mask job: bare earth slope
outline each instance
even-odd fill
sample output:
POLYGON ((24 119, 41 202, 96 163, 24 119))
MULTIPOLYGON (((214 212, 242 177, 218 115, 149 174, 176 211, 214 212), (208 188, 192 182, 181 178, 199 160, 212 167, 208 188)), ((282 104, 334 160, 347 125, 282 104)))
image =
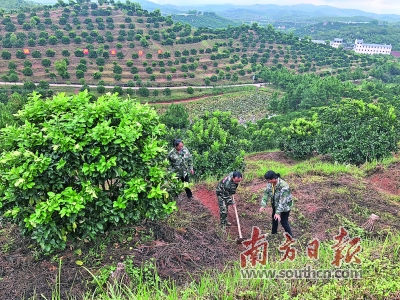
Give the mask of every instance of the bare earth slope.
MULTIPOLYGON (((194 280, 207 269, 222 269, 233 262, 239 260, 239 253, 245 249, 240 245, 236 245, 235 240, 238 236, 235 217, 230 207, 228 219, 234 224, 225 232, 219 228, 219 211, 214 186, 198 185, 194 187, 195 200, 188 202, 182 194, 177 201, 179 211, 163 221, 151 222, 116 230, 112 229, 96 242, 77 241, 66 250, 53 257, 42 257, 37 250, 37 246, 28 238, 22 238, 17 227, 2 223, 0 230, 0 299, 16 299, 27 298, 35 293, 50 298, 59 270, 59 257, 62 257, 61 276, 61 291, 63 295, 68 294, 78 297, 94 285, 87 284, 93 279, 85 269, 78 265, 77 261, 96 274, 101 267, 112 265, 131 257, 137 267, 144 261, 154 257, 159 276, 164 279, 170 278, 176 280, 178 284, 194 280)), ((400 192, 400 164, 398 163, 386 168, 378 168, 367 178, 355 178, 349 175, 328 176, 316 173, 305 176, 288 176, 284 179, 290 184, 295 198, 295 207, 291 213, 290 220, 294 234, 301 245, 316 237, 323 241, 329 239, 336 235, 340 226, 361 227, 372 213, 379 215, 374 231, 370 234, 370 238, 380 238, 388 228, 399 229, 398 218, 400 210, 399 200, 400 192)), ((264 233, 270 233, 271 212, 258 213, 259 203, 265 184, 262 178, 256 178, 241 185, 236 196, 237 205, 244 237, 250 237, 252 226, 259 226, 264 233)), ((288 165, 297 164, 280 152, 251 155, 246 160, 276 161, 288 165)))

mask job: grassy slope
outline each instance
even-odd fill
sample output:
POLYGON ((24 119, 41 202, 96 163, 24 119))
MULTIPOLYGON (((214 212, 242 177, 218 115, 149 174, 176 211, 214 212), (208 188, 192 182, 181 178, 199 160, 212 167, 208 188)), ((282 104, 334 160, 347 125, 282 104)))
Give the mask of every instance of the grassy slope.
MULTIPOLYGON (((254 187, 268 168, 279 170, 290 183, 294 192, 297 207, 292 214, 292 225, 297 231, 301 229, 296 246, 299 254, 294 261, 278 262, 283 254, 276 251, 278 240, 268 235, 267 239, 270 243, 268 268, 277 270, 302 269, 309 265, 313 269, 333 270, 332 262, 334 255, 332 247, 335 243, 332 237, 338 234, 338 226, 344 226, 350 233, 350 237, 361 236, 362 253, 358 255, 362 262, 358 265, 354 263, 347 265, 343 263, 341 269, 351 269, 360 271, 362 279, 323 279, 315 281, 306 279, 292 280, 259 279, 245 280, 241 278, 238 259, 222 272, 215 270, 207 270, 200 280, 181 287, 176 287, 172 282, 160 284, 156 292, 144 284, 134 292, 126 291, 129 299, 150 299, 155 296, 160 299, 209 299, 213 297, 220 299, 271 299, 275 298, 292 299, 395 299, 399 294, 400 284, 397 279, 400 268, 400 236, 397 231, 396 212, 399 207, 400 196, 392 196, 390 191, 380 190, 377 195, 374 187, 366 183, 373 181, 375 172, 379 172, 382 179, 389 177, 394 181, 399 180, 399 157, 388 160, 381 165, 371 164, 358 168, 324 162, 317 158, 302 162, 294 162, 277 153, 261 154, 247 156, 248 167, 239 194, 244 203, 239 203, 238 211, 246 211, 246 216, 241 218, 244 224, 254 213, 254 206, 259 207, 254 201, 254 187), (312 261, 305 255, 306 243, 314 237, 318 237, 318 233, 330 233, 327 237, 321 239, 320 258, 316 261, 312 261), (372 233, 363 229, 362 225, 372 211, 381 218, 372 233), (319 216, 306 209, 311 205, 321 205, 319 216), (366 206, 359 206, 363 201, 366 206), (317 195, 323 199, 315 199, 317 195), (369 195, 369 199, 362 197, 369 195), (327 208, 331 212, 326 214, 327 208)), ((213 187, 216 182, 210 181, 206 184, 213 187)), ((282 237, 278 244, 284 243, 282 237)))
MULTIPOLYGON (((70 270, 82 271, 89 283, 91 277, 85 270, 90 270, 101 284, 95 292, 87 290, 86 299, 215 299, 270 299, 275 298, 292 299, 395 299, 400 287, 398 276, 400 268, 399 226, 397 220, 400 207, 400 191, 394 194, 395 190, 384 183, 400 181, 400 157, 394 157, 381 163, 366 164, 359 168, 331 163, 321 156, 305 161, 293 161, 279 152, 251 154, 246 157, 247 167, 244 173, 245 179, 238 190, 237 199, 244 237, 250 237, 251 226, 259 226, 264 234, 269 232, 270 213, 263 215, 258 214, 259 198, 265 185, 261 177, 267 169, 277 170, 290 183, 295 199, 295 207, 291 215, 291 223, 298 242, 294 246, 298 252, 297 258, 292 262, 279 263, 282 254, 276 249, 283 243, 283 237, 266 236, 269 243, 269 268, 278 270, 303 269, 308 265, 314 269, 332 269, 334 236, 338 234, 339 226, 345 226, 352 238, 360 235, 362 251, 358 256, 361 260, 361 264, 342 265, 341 269, 362 270, 362 279, 351 280, 323 279, 318 281, 305 279, 291 280, 241 280, 239 262, 240 246, 235 246, 236 228, 232 227, 225 236, 215 225, 217 221, 208 213, 196 203, 190 204, 180 199, 179 204, 180 210, 167 220, 154 223, 150 228, 159 228, 155 231, 146 229, 147 225, 111 231, 92 245, 87 245, 82 241, 78 241, 67 250, 49 259, 33 255, 36 250, 32 245, 23 252, 22 261, 31 256, 32 267, 44 266, 57 270, 57 259, 62 256, 61 277, 63 292, 68 291, 77 297, 83 292, 80 278, 72 280, 70 270), (160 277, 147 276, 145 281, 137 279, 134 289, 124 289, 120 286, 107 285, 107 271, 118 262, 131 257, 137 263, 153 255, 158 257, 157 262, 160 277), (320 258, 316 261, 312 261, 304 255, 308 241, 316 237, 321 241, 320 258), (363 225, 372 212, 380 216, 372 232, 363 229, 363 225), (185 267, 172 272, 168 264, 179 262, 174 258, 181 256, 180 265, 185 267), (217 267, 212 263, 211 257, 220 259, 222 263, 217 267), (220 247, 217 253, 208 252, 207 247, 220 247), (146 255, 131 249, 146 249, 150 247, 146 255), (194 241, 198 242, 197 249, 187 248, 194 241), (192 261, 197 256, 202 258, 193 265, 192 261), (75 266, 79 262, 83 263, 86 269, 75 266), (177 282, 167 278, 181 278, 177 282), (158 243, 161 248, 151 248, 158 243), (197 237, 210 239, 205 241, 197 237)), ((3 252, 10 257, 18 257, 15 245, 20 243, 7 227, 3 227, 1 244, 3 252)), ((216 179, 195 184, 195 196, 206 190, 213 196, 216 179)), ((46 289, 53 288, 53 299, 67 299, 59 296, 56 281, 46 289)), ((142 272, 152 272, 148 264, 142 272)), ((9 276, 3 279, 3 284, 9 284, 9 276)), ((30 272, 30 265, 25 265, 24 270, 30 272)), ((45 276, 58 276, 56 271, 45 276)), ((141 272, 135 267, 136 275, 141 272)), ((38 295, 31 299, 40 299, 38 295)))

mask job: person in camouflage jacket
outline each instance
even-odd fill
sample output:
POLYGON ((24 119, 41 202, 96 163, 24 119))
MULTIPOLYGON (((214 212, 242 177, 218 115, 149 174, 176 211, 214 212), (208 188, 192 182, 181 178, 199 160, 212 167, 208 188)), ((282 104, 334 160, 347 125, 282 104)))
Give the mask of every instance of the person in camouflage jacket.
POLYGON ((261 204, 260 213, 266 208, 268 200, 272 201, 271 202, 272 210, 272 235, 277 233, 278 224, 279 220, 286 233, 287 231, 293 238, 293 235, 288 220, 291 208, 293 204, 292 197, 289 186, 285 181, 280 178, 280 174, 273 171, 268 171, 264 176, 268 183, 262 199, 261 204))
POLYGON ((231 173, 219 182, 217 186, 216 191, 220 213, 220 224, 225 227, 232 224, 227 221, 228 205, 235 205, 235 204, 231 196, 236 193, 236 190, 240 182, 243 178, 241 173, 237 171, 231 173))
MULTIPOLYGON (((193 165, 193 159, 191 154, 188 149, 184 146, 183 141, 179 139, 175 139, 173 143, 174 148, 170 151, 167 158, 170 164, 169 171, 175 172, 180 179, 184 182, 190 182, 189 173, 193 175, 194 174, 193 165)), ((188 199, 192 199, 192 192, 189 188, 185 188, 186 196, 187 194, 188 199)))

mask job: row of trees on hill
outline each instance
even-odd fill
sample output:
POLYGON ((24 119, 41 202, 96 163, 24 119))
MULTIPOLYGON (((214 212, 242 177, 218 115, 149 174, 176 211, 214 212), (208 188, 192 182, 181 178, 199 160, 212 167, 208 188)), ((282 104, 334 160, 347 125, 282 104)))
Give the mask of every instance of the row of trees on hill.
MULTIPOLYGON (((396 107, 400 107, 398 103, 399 85, 386 85, 377 80, 373 81, 365 81, 361 87, 348 80, 342 81, 341 75, 323 77, 313 74, 296 74, 286 69, 274 70, 270 68, 264 68, 258 75, 260 78, 276 87, 285 91, 285 95, 281 99, 273 98, 270 104, 270 111, 280 113, 329 105, 343 98, 359 99, 369 103, 377 101, 388 103, 396 107)), ((400 66, 398 63, 389 63, 383 65, 392 70, 397 70, 400 66)), ((351 75, 351 79, 361 79, 357 77, 352 77, 357 75, 357 69, 351 75)), ((370 73, 376 72, 374 68, 370 73)))
POLYGON ((62 15, 57 19, 50 18, 50 14, 56 12, 53 7, 43 7, 41 11, 21 12, 13 16, 7 15, 0 22, 5 34, 0 36, 1 42, 4 48, 0 55, 3 60, 13 60, 19 67, 5 71, 6 64, 0 62, 0 67, 6 74, 3 80, 10 81, 21 80, 21 76, 31 76, 43 80, 47 78, 56 82, 72 81, 77 83, 81 78, 94 85, 101 79, 111 83, 124 84, 133 78, 139 86, 143 80, 164 82, 188 80, 201 84, 209 85, 222 82, 252 81, 253 75, 266 65, 273 65, 280 69, 287 67, 301 73, 313 72, 326 75, 359 66, 363 68, 363 75, 379 60, 375 57, 366 57, 338 50, 325 45, 316 45, 304 39, 300 40, 296 36, 277 31, 271 26, 261 27, 256 24, 214 29, 206 27, 192 28, 179 22, 174 23, 170 17, 162 16, 160 11, 148 12, 133 3, 118 3, 113 7, 100 7, 95 3, 88 4, 79 2, 72 5, 58 3, 58 13, 62 15), (21 65, 29 55, 45 67, 37 69, 40 74, 36 74, 35 69, 21 65), (64 58, 71 76, 62 75, 52 68, 64 58), (78 59, 85 56, 96 67, 85 70, 78 59), (21 47, 32 47, 31 52, 27 57, 21 47), (199 46, 203 41, 207 41, 208 46, 199 46), (127 12, 123 16, 122 10, 127 12), (115 63, 121 67, 116 68, 115 63))
POLYGON ((353 23, 349 24, 342 22, 323 22, 295 29, 295 34, 301 37, 310 36, 314 39, 328 40, 332 40, 335 38, 342 38, 349 43, 354 43, 355 39, 364 39, 364 43, 377 44, 391 44, 394 51, 400 51, 400 44, 399 40, 400 36, 400 28, 399 24, 393 23, 380 24, 376 21, 371 21, 367 23, 353 23))

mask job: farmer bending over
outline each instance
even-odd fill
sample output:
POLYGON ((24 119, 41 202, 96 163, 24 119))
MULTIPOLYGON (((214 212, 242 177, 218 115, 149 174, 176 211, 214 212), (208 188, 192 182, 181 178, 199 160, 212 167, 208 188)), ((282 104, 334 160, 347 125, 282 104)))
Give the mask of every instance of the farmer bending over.
POLYGON ((220 212, 220 223, 223 227, 232 225, 227 220, 228 205, 235 205, 235 204, 231 196, 236 193, 236 190, 240 182, 243 178, 241 173, 237 171, 234 171, 227 176, 218 183, 216 190, 220 212))

